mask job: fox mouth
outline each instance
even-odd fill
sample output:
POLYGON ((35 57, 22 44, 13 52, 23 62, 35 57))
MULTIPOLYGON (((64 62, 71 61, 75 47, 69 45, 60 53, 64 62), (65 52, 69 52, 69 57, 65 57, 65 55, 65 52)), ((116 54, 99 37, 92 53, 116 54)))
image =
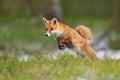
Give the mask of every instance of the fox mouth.
POLYGON ((56 33, 52 33, 52 36, 57 37, 58 35, 56 33))
POLYGON ((50 33, 52 34, 47 34, 44 36, 50 37, 51 36, 55 37, 59 36, 55 33, 50 33))

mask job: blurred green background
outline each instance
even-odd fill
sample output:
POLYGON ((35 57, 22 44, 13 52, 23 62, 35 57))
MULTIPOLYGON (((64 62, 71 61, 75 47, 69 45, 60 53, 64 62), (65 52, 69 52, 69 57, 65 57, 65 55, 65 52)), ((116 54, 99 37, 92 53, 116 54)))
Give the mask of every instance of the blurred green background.
MULTIPOLYGON (((35 51, 36 53, 36 51, 40 53, 47 53, 47 51, 51 50, 58 49, 56 39, 52 38, 45 37, 45 30, 44 25, 42 19, 42 17, 46 17, 48 19, 52 19, 50 18, 56 17, 61 21, 70 26, 74 28, 79 25, 85 25, 91 28, 94 38, 93 47, 96 48, 104 38, 107 38, 107 45, 105 41, 102 41, 111 49, 119 50, 120 48, 120 31, 119 33, 120 27, 120 1, 118 0, 0 0, 0 52, 5 54, 12 53, 19 53, 17 54, 24 53, 31 53, 35 51)), ((106 49, 106 46, 104 47, 100 47, 100 49, 102 48, 106 49)))
POLYGON ((120 80, 120 0, 0 0, 0 80, 120 80), (55 17, 60 21, 68 25, 73 28, 79 25, 84 25, 90 28, 92 31, 94 39, 93 43, 91 44, 95 51, 98 58, 99 56, 100 61, 97 61, 89 59, 84 59, 80 57, 74 57, 75 52, 71 57, 71 51, 66 49, 66 51, 58 49, 57 41, 52 37, 45 37, 45 27, 43 22, 42 17, 46 17, 47 19, 51 19, 55 17), (63 54, 67 52, 69 54, 63 54))

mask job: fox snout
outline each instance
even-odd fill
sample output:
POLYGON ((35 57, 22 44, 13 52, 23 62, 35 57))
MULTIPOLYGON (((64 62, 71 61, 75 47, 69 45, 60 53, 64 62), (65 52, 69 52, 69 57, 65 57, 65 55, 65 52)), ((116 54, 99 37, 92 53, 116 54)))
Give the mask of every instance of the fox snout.
POLYGON ((48 36, 48 34, 45 34, 45 36, 48 36))
POLYGON ((47 33, 46 32, 45 36, 50 37, 52 35, 47 33))

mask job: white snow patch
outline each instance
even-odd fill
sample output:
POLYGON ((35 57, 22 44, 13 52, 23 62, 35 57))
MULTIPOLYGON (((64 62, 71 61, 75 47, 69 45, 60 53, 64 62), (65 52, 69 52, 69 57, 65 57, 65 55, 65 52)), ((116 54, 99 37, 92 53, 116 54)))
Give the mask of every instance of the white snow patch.
POLYGON ((48 54, 48 57, 51 59, 57 59, 58 57, 59 56, 64 54, 68 54, 72 55, 77 56, 76 53, 71 50, 67 48, 63 49, 65 50, 61 50, 57 49, 49 53, 51 54, 48 54))
POLYGON ((28 60, 36 58, 32 55, 27 54, 23 54, 19 56, 18 59, 20 61, 28 61, 28 60))
POLYGON ((96 54, 98 58, 103 60, 106 59, 120 59, 120 50, 102 50, 98 52, 95 52, 98 54, 96 54))
MULTIPOLYGON (((109 59, 120 59, 120 50, 112 50, 108 49, 110 50, 103 50, 96 52, 96 56, 100 59, 102 60, 109 59)), ((49 57, 47 58, 53 59, 57 59, 58 57, 59 56, 64 54, 68 54, 72 55, 77 56, 77 54, 71 50, 66 48, 65 50, 59 50, 57 49, 51 52, 47 55, 49 57)))

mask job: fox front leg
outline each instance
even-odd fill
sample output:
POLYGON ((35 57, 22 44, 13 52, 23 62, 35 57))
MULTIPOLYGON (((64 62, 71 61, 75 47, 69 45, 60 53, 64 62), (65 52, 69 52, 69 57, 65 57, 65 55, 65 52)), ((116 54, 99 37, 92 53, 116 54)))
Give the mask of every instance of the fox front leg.
POLYGON ((65 46, 69 48, 72 48, 73 46, 71 41, 70 40, 71 38, 70 37, 66 37, 62 38, 64 37, 60 37, 58 38, 57 38, 59 46, 59 49, 64 50, 65 48, 65 46))
POLYGON ((64 42, 63 38, 57 38, 58 46, 60 50, 64 50, 65 48, 64 42))

